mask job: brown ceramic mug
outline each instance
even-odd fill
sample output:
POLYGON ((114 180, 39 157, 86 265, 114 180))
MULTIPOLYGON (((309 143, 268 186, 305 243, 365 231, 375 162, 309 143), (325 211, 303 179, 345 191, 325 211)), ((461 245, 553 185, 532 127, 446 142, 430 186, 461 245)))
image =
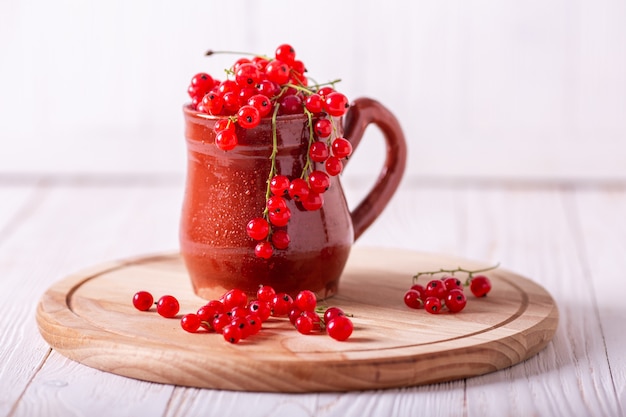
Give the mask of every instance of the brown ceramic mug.
MULTIPOLYGON (((382 132, 386 142, 386 158, 378 179, 371 190, 353 211, 349 211, 338 176, 331 178, 331 187, 323 194, 324 204, 320 210, 305 211, 299 203, 287 199, 292 214, 286 229, 291 239, 288 248, 275 251, 270 259, 255 257, 254 248, 257 243, 246 234, 246 225, 250 219, 260 216, 265 207, 268 176, 271 164, 272 140, 271 118, 264 118, 258 126, 252 129, 237 128, 238 144, 234 150, 222 151, 215 146, 213 125, 220 118, 200 113, 186 106, 184 111, 188 160, 188 167, 180 227, 180 244, 181 252, 195 292, 205 299, 215 298, 232 288, 239 288, 254 296, 260 285, 271 285, 277 291, 294 295, 305 289, 314 291, 319 298, 327 298, 337 292, 339 279, 348 258, 352 244, 367 229, 383 210, 398 187, 406 165, 406 145, 401 127, 391 112, 374 99, 361 98, 354 101, 338 127, 337 134, 345 136, 356 150, 368 125, 375 124, 382 132)), ((276 133, 278 152, 275 159, 279 173, 291 179, 301 175, 305 162, 309 136, 308 118, 304 115, 287 115, 276 118, 276 133)))

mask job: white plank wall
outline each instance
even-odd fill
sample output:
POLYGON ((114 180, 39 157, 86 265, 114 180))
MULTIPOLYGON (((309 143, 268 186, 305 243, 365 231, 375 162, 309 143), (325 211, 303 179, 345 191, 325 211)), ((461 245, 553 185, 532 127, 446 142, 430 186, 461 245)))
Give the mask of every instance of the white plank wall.
MULTIPOLYGON (((271 54, 277 45, 286 41, 293 44, 317 80, 344 79, 340 86, 349 97, 370 96, 386 104, 399 117, 410 143, 409 175, 421 178, 610 181, 626 179, 626 3, 617 0, 545 1, 432 1, 388 2, 369 0, 298 2, 283 1, 126 1, 26 0, 0 2, 0 172, 28 174, 35 172, 76 173, 163 173, 180 175, 184 168, 181 107, 189 77, 202 69, 218 75, 235 57, 203 58, 205 49, 243 50, 271 54)), ((370 159, 380 151, 379 140, 371 139, 355 159, 352 170, 365 176, 371 172, 370 159)), ((377 137, 374 129, 367 135, 377 137)))

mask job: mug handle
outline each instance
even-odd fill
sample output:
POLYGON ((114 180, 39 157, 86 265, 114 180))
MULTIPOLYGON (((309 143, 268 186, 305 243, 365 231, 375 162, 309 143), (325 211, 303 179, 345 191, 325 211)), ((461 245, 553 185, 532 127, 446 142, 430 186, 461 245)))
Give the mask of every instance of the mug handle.
POLYGON ((352 103, 345 116, 344 123, 344 137, 349 140, 354 151, 359 144, 368 125, 375 124, 383 133, 386 144, 386 158, 382 169, 373 187, 365 197, 351 213, 355 242, 362 234, 375 220, 382 212, 399 186, 406 167, 407 151, 406 143, 402 129, 396 117, 385 107, 377 101, 369 98, 358 98, 352 103))

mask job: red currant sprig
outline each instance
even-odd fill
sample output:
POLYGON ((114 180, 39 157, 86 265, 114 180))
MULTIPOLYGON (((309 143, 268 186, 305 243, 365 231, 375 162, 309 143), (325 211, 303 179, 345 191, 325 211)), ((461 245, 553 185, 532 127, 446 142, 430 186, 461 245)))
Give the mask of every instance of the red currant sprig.
POLYGON ((482 269, 470 270, 459 267, 454 269, 441 269, 434 271, 429 271, 419 272, 413 276, 413 285, 404 295, 404 302, 409 308, 416 309, 424 308, 428 312, 434 314, 438 314, 446 309, 451 313, 457 313, 464 309, 467 303, 467 299, 464 293, 464 287, 469 286, 473 296, 480 297, 486 296, 491 289, 491 284, 489 279, 484 275, 474 275, 476 274, 489 271, 497 268, 499 264, 496 265, 482 269), (432 277, 425 286, 417 283, 418 278, 426 275, 432 277), (453 275, 458 272, 466 273, 467 277, 464 283, 453 275), (437 274, 452 274, 450 275, 445 275, 440 278, 433 278, 437 274))
MULTIPOLYGON (((326 308, 319 316, 316 296, 313 292, 306 290, 299 292, 294 299, 286 293, 276 293, 273 287, 264 285, 259 287, 255 298, 250 299, 244 291, 235 288, 226 292, 218 299, 210 300, 194 313, 185 313, 180 320, 181 328, 190 333, 196 333, 200 331, 213 332, 221 335, 229 343, 237 343, 261 332, 263 323, 272 317, 277 318, 288 317, 298 332, 302 334, 320 333, 326 331, 331 338, 340 341, 348 340, 353 330, 353 323, 339 307, 326 308)), ((157 311, 162 317, 171 318, 178 314, 180 307, 177 299, 170 295, 162 296, 157 305, 157 311)), ((138 291, 133 298, 133 304, 138 310, 147 311, 153 303, 153 296, 145 291, 138 291)))
MULTIPOLYGON (((348 140, 337 135, 336 118, 343 116, 349 106, 348 99, 334 87, 338 80, 323 84, 309 85, 304 63, 296 58, 295 48, 288 44, 277 46, 273 57, 256 56, 238 59, 226 72, 227 78, 221 82, 205 73, 199 73, 192 77, 188 92, 197 111, 216 116, 228 116, 215 122, 215 144, 220 150, 229 151, 238 146, 237 127, 251 129, 257 126, 263 118, 271 117, 272 129, 272 139, 271 166, 268 175, 266 195, 266 206, 258 218, 251 219, 246 226, 247 233, 255 242, 254 254, 258 257, 267 259, 272 256, 275 249, 281 250, 289 247, 290 239, 286 229, 292 214, 286 199, 292 199, 300 210, 311 211, 319 210, 323 206, 325 193, 330 187, 331 177, 339 175, 343 168, 343 161, 352 154, 352 146, 348 140), (309 139, 301 176, 291 179, 277 172, 276 157, 278 151, 276 123, 278 115, 305 114, 308 120, 309 139)), ((212 55, 219 52, 210 51, 205 55, 212 55)))

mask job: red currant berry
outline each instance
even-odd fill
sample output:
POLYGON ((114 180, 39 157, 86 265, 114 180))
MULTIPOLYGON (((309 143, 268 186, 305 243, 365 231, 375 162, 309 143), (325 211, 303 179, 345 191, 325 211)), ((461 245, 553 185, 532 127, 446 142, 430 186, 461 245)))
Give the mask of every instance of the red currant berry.
POLYGON ((216 134, 215 139, 215 145, 220 149, 225 151, 229 151, 235 148, 238 144, 238 138, 236 134, 235 130, 223 130, 216 134))
POLYGON ((487 295, 491 289, 491 282, 486 276, 482 275, 477 275, 472 278, 470 282, 470 290, 474 296, 478 297, 482 297, 487 295))
POLYGON ((231 322, 231 317, 227 314, 223 313, 218 315, 218 316, 214 318, 211 324, 212 328, 214 329, 216 333, 222 333, 225 326, 229 325, 231 322))
POLYGON ((223 327, 222 332, 224 339, 228 342, 234 344, 238 343, 242 338, 242 332, 240 328, 235 325, 229 324, 223 327))
POLYGON ((314 131, 315 135, 319 138, 326 138, 330 136, 332 132, 332 122, 328 119, 321 119, 317 121, 316 122, 314 126, 314 131))
POLYGON ((222 108, 229 114, 235 114, 241 106, 241 99, 239 95, 239 90, 235 91, 230 91, 223 94, 224 107, 222 108))
POLYGON ((252 87, 256 85, 260 80, 261 76, 260 72, 257 66, 250 62, 248 63, 244 63, 238 66, 236 70, 235 76, 235 80, 238 85, 242 87, 250 86, 252 87))
POLYGON ((254 87, 242 87, 240 91, 239 92, 240 103, 245 104, 247 103, 250 98, 258 93, 257 89, 254 87))
POLYGON ((297 331, 302 334, 306 335, 310 334, 313 330, 314 325, 312 319, 307 316, 301 315, 296 318, 296 319, 294 324, 297 331))
POLYGON ((297 178, 290 182, 288 193, 291 198, 296 201, 302 201, 306 200, 310 192, 308 184, 305 180, 300 178, 297 178))
POLYGON ((289 67, 286 63, 280 60, 276 59, 277 60, 270 61, 265 68, 265 72, 269 80, 279 85, 282 85, 288 82, 290 74, 289 67))
POLYGON ((266 96, 262 94, 256 94, 248 98, 247 101, 248 105, 255 107, 259 112, 260 117, 262 118, 266 116, 270 113, 272 109, 272 105, 270 99, 266 96))
POLYGON ((214 126, 214 130, 217 134, 218 133, 225 130, 230 130, 235 131, 235 123, 229 118, 220 118, 215 122, 214 126))
POLYGON ((335 91, 332 87, 328 86, 324 86, 326 87, 321 87, 317 92, 321 97, 323 102, 325 100, 326 96, 335 91))
POLYGON ((153 296, 148 292, 144 291, 140 291, 133 295, 133 304, 136 309, 142 311, 147 311, 151 308, 154 303, 153 296))
POLYGON ((281 196, 285 194, 289 189, 290 185, 290 181, 286 176, 282 175, 275 175, 270 181, 270 190, 274 195, 281 196))
POLYGON ((324 103, 324 108, 329 115, 337 117, 343 116, 346 112, 349 106, 349 103, 347 97, 341 93, 337 92, 333 92, 328 94, 325 98, 324 103))
POLYGON ((323 142, 315 142, 310 145, 309 151, 309 155, 311 159, 315 162, 324 162, 328 159, 329 155, 329 150, 327 145, 323 142))
POLYGON ((292 65, 295 59, 296 53, 294 49, 291 45, 287 44, 279 45, 275 51, 275 58, 289 65, 292 65))
POLYGON ((249 335, 254 335, 259 333, 262 328, 262 324, 263 320, 257 314, 253 313, 246 315, 245 319, 247 322, 247 327, 249 335))
POLYGON ((255 64, 259 70, 264 71, 264 70, 267 65, 269 61, 265 58, 260 56, 256 56, 251 59, 251 62, 255 64))
POLYGON ((330 179, 327 173, 322 171, 316 170, 311 172, 309 176, 309 183, 311 191, 315 192, 320 194, 326 192, 330 186, 330 179))
POLYGON ((166 318, 171 318, 175 317, 178 313, 180 309, 179 303, 177 299, 173 296, 169 295, 164 295, 158 300, 157 305, 157 310, 158 314, 166 318))
POLYGON ((314 311, 316 307, 317 301, 316 294, 309 290, 304 290, 299 292, 294 300, 294 305, 302 311, 314 311))
POLYGON ((290 238, 288 234, 285 230, 277 230, 273 232, 271 236, 271 240, 273 245, 276 249, 285 249, 289 246, 290 240, 290 238))
POLYGON ((322 194, 310 190, 305 200, 301 202, 304 209, 308 211, 315 211, 320 209, 323 205, 324 200, 322 194))
POLYGON ((313 330, 318 332, 322 330, 322 321, 319 315, 314 311, 304 311, 300 314, 309 318, 310 318, 313 324, 313 330))
POLYGON ((327 323, 332 319, 338 316, 345 316, 345 314, 343 310, 337 307, 329 307, 324 313, 324 322, 327 323))
POLYGON ((289 208, 285 207, 286 208, 273 210, 268 212, 269 219, 271 224, 278 227, 282 227, 287 225, 289 221, 291 216, 291 212, 289 208))
POLYGON ((416 290, 422 294, 422 295, 425 294, 425 287, 420 284, 413 284, 410 289, 416 290))
POLYGON ((257 88, 258 93, 264 95, 269 98, 273 98, 279 94, 281 89, 279 85, 272 81, 268 79, 263 80, 258 83, 257 88))
POLYGON ((308 111, 314 114, 316 114, 322 112, 323 108, 322 99, 320 95, 318 94, 310 94, 305 100, 305 106, 308 111))
POLYGON ((273 299, 271 304, 272 306, 272 315, 278 317, 282 316, 286 316, 290 311, 293 305, 293 301, 292 297, 285 293, 278 293, 273 299))
POLYGON ((219 83, 218 90, 222 95, 228 92, 237 92, 241 89, 240 88, 237 83, 233 80, 225 80, 220 83, 220 85, 219 83))
POLYGON ((449 293, 452 289, 458 289, 463 290, 463 285, 461 281, 458 278, 454 277, 443 277, 442 280, 446 289, 449 293))
POLYGON ((422 307, 423 303, 421 298, 421 294, 418 291, 410 289, 405 293, 404 298, 404 303, 410 308, 414 309, 418 309, 422 307))
POLYGON ((211 306, 206 305, 199 308, 196 313, 199 319, 200 325, 210 331, 212 321, 220 314, 222 314, 218 310, 211 306))
POLYGON ((239 316, 241 317, 233 317, 231 321, 230 326, 238 327, 241 332, 241 340, 245 339, 250 336, 251 332, 251 331, 248 320, 247 320, 244 315, 243 317, 239 316))
POLYGON ((352 146, 350 142, 344 138, 341 137, 334 139, 331 145, 333 155, 341 159, 348 157, 352 154, 352 146))
POLYGON ((266 321, 271 315, 271 308, 269 303, 262 301, 258 300, 254 300, 249 303, 248 307, 249 313, 253 313, 259 317, 261 321, 266 321))
POLYGON ((284 115, 299 114, 303 112, 302 99, 297 95, 293 94, 289 94, 282 97, 279 101, 279 108, 278 115, 284 115))
POLYGON ((441 300, 437 297, 430 296, 425 299, 424 303, 424 307, 426 311, 432 314, 439 314, 441 309, 441 300))
POLYGON ((307 70, 305 64, 300 60, 295 60, 291 63, 289 63, 291 66, 293 71, 297 72, 299 74, 304 74, 307 70))
POLYGON ((189 313, 184 315, 181 319, 181 327, 186 331, 191 333, 195 333, 200 327, 201 321, 198 315, 193 313, 189 313))
POLYGON ((224 105, 224 101, 222 95, 216 92, 208 92, 202 99, 201 104, 206 113, 213 115, 220 115, 223 109, 224 105))
POLYGON ((273 287, 266 285, 261 285, 257 291, 257 298, 258 300, 263 302, 272 303, 274 298, 276 295, 276 293, 273 287))
POLYGON ((340 159, 335 156, 329 156, 327 160, 325 162, 325 169, 329 176, 336 176, 340 174, 342 172, 343 168, 343 164, 340 159))
POLYGON ((426 298, 431 297, 435 297, 439 299, 444 299, 446 295, 447 291, 445 286, 443 282, 439 279, 434 279, 429 281, 425 288, 425 293, 422 294, 426 298))
POLYGON ((260 114, 257 108, 250 105, 245 105, 240 108, 237 113, 237 122, 240 126, 244 128, 249 129, 253 128, 259 125, 260 121, 260 114))
POLYGON ((456 289, 456 288, 449 291, 445 301, 445 304, 449 311, 453 313, 457 313, 464 309, 466 305, 467 300, 465 295, 461 289, 456 289))
POLYGON ((240 58, 233 64, 232 68, 233 72, 237 72, 241 65, 248 64, 252 63, 253 62, 249 59, 244 57, 240 58))
POLYGON ((267 209, 271 211, 279 210, 283 210, 287 209, 287 203, 284 197, 277 195, 275 195, 268 198, 266 204, 267 209))
POLYGON ((248 300, 247 296, 245 292, 239 289, 235 288, 228 291, 223 295, 222 300, 224 307, 227 311, 236 308, 242 308, 246 307, 248 300))
POLYGON ((206 73, 198 73, 192 77, 189 88, 188 92, 191 97, 203 97, 207 93, 214 87, 215 83, 214 79, 210 75, 206 73))
POLYGON ((293 305, 288 314, 288 316, 289 320, 292 325, 295 325, 297 318, 301 316, 302 315, 302 311, 298 308, 294 306, 293 305))
POLYGON ((344 316, 337 316, 326 323, 326 329, 330 337, 336 340, 340 341, 344 341, 349 338, 353 331, 353 323, 348 317, 344 316))
POLYGON ((247 234, 254 240, 263 240, 268 236, 269 232, 269 225, 267 221, 263 218, 259 217, 260 218, 255 218, 249 221, 246 227, 247 234))
POLYGON ((267 259, 271 257, 273 253, 273 249, 272 244, 268 241, 263 241, 258 243, 255 247, 254 251, 256 256, 260 258, 267 259))

